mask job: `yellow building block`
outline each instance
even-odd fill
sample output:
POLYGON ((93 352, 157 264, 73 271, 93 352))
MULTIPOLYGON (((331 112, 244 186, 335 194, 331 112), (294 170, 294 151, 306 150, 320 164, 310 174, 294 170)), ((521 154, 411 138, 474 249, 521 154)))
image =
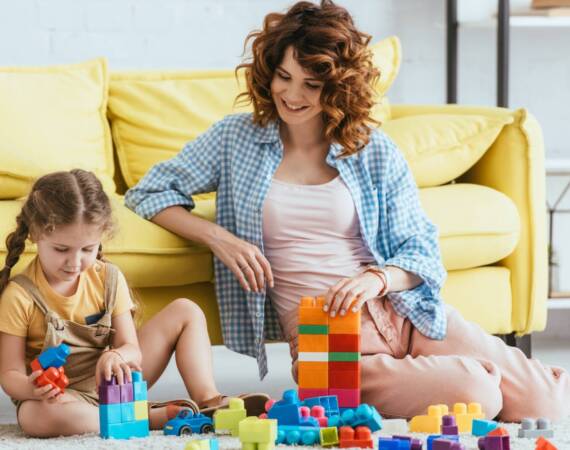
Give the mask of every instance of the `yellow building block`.
POLYGON ((440 434, 441 432, 442 417, 448 414, 448 406, 441 404, 437 405, 430 405, 428 408, 427 415, 422 415, 416 416, 411 419, 409 428, 410 432, 430 433, 435 434, 440 434))
POLYGON ((277 435, 277 420, 273 419, 262 419, 252 416, 242 420, 239 424, 239 438, 242 445, 242 450, 273 450, 275 447, 275 442, 277 435))
POLYGON ((329 339, 328 335, 318 335, 298 334, 298 352, 329 352, 329 339))
POLYGON ((299 325, 327 325, 329 322, 329 317, 327 313, 323 311, 324 303, 324 297, 302 297, 299 308, 299 325))
POLYGON ((148 419, 148 402, 145 400, 139 400, 134 402, 135 418, 135 420, 144 420, 148 419))
POLYGON ((329 367, 328 362, 299 361, 298 370, 298 388, 329 388, 329 367))
MULTIPOLYGON (((215 439, 196 439, 187 443, 185 447, 184 446, 184 450, 212 450, 212 446, 211 445, 213 440, 215 439)), ((218 448, 217 444, 214 448, 218 448)))
POLYGON ((457 426, 460 433, 472 433, 472 423, 473 419, 484 419, 486 415, 482 412, 482 408, 480 403, 474 403, 474 402, 467 405, 464 403, 456 403, 453 407, 453 411, 451 415, 455 416, 457 426))
POLYGON ((225 409, 218 409, 213 415, 215 431, 228 430, 233 437, 237 437, 239 433, 239 422, 247 417, 247 413, 244 404, 244 400, 240 398, 229 398, 229 408, 225 409))
POLYGON ((329 334, 360 334, 361 330, 361 315, 360 311, 355 313, 349 311, 345 316, 341 316, 337 314, 334 318, 329 317, 329 334))

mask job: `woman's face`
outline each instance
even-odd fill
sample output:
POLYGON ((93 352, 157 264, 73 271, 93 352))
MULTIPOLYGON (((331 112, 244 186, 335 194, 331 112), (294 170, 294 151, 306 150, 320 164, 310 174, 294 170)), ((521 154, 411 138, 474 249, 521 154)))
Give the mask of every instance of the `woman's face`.
POLYGON ((315 78, 314 75, 306 71, 297 61, 294 56, 294 49, 290 46, 286 50, 282 61, 276 69, 271 84, 271 93, 279 115, 282 121, 289 125, 298 125, 309 122, 322 112, 322 107, 320 101, 320 97, 323 87, 323 83, 315 78))

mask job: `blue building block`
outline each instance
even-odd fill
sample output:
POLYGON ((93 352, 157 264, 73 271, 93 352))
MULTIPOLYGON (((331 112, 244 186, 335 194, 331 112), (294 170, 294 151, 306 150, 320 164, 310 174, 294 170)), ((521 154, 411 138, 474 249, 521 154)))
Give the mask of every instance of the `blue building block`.
POLYGON ((472 424, 472 434, 475 436, 484 436, 498 427, 498 423, 496 421, 481 419, 473 419, 472 424))
POLYGON ((121 415, 121 422, 134 422, 135 420, 135 413, 134 402, 131 402, 127 403, 120 403, 121 415))
POLYGON ((276 444, 301 445, 314 445, 320 443, 320 427, 312 427, 293 425, 279 425, 278 428, 277 437, 275 442, 276 444))
POLYGON ((138 437, 140 438, 149 436, 149 425, 148 420, 144 420, 140 421, 130 422, 125 423, 115 424, 109 424, 108 426, 107 435, 100 435, 104 438, 123 439, 129 439, 134 437, 138 437))
POLYGON ((63 366, 66 362, 67 358, 70 353, 70 349, 68 345, 64 343, 57 346, 49 348, 41 352, 37 359, 44 370, 50 367, 58 368, 63 366))
POLYGON ((382 419, 375 407, 365 404, 361 404, 355 409, 345 409, 340 416, 335 416, 329 417, 328 425, 337 427, 344 426, 350 426, 354 428, 358 426, 366 426, 373 432, 377 431, 382 429, 382 419))
POLYGON ((325 416, 329 417, 340 414, 338 403, 338 399, 336 395, 330 395, 328 396, 324 396, 308 398, 304 400, 301 404, 301 406, 306 406, 310 408, 314 406, 322 406, 325 411, 325 416))
POLYGON ((147 400, 147 382, 142 379, 142 373, 135 370, 132 374, 133 396, 133 401, 147 400))
POLYGON ((428 436, 427 441, 427 450, 432 450, 433 446, 433 441, 437 439, 443 439, 456 442, 459 442, 459 436, 457 435, 444 435, 438 434, 440 435, 432 435, 428 436))
POLYGON ((378 450, 411 450, 411 440, 395 438, 385 437, 379 437, 378 442, 378 450))
POLYGON ((298 425, 320 427, 317 419, 313 417, 302 417, 299 409, 301 405, 297 391, 293 389, 284 392, 282 400, 280 400, 271 407, 267 414, 269 419, 275 419, 278 421, 278 425, 298 425))
POLYGON ((107 424, 121 423, 121 404, 117 403, 113 404, 99 404, 99 412, 100 424, 106 423, 107 424))

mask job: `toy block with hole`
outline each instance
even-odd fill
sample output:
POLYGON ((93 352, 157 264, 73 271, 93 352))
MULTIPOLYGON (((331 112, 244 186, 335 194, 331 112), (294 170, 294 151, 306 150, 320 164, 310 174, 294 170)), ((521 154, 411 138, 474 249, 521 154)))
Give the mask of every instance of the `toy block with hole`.
POLYGON ((339 415, 340 413, 338 404, 338 400, 336 396, 328 395, 324 396, 314 396, 306 399, 302 402, 302 406, 307 406, 311 408, 315 406, 321 406, 324 408, 325 414, 328 417, 335 415, 339 415))
POLYGON ((410 422, 410 432, 433 433, 439 433, 442 422, 442 417, 448 413, 448 406, 439 404, 441 405, 430 405, 428 408, 427 415, 419 415, 412 418, 410 422))
POLYGON ((146 382, 142 378, 142 372, 132 371, 132 383, 117 384, 116 376, 109 381, 105 380, 98 387, 99 401, 100 436, 104 438, 127 439, 134 437, 145 437, 149 435, 148 407, 146 396, 146 382), (137 396, 141 398, 145 398, 137 401, 137 396))
POLYGON ((260 419, 256 417, 248 417, 239 423, 238 430, 238 436, 243 450, 272 450, 275 448, 275 444, 277 437, 277 420, 269 419, 260 419))
POLYGON ((360 334, 328 334, 328 351, 333 352, 356 352, 360 353, 361 348, 360 345, 360 334))
POLYGON ((495 421, 483 419, 473 419, 472 424, 472 430, 471 434, 475 436, 484 436, 498 427, 498 423, 495 421))
POLYGON ((553 437, 554 433, 551 424, 550 420, 547 418, 540 418, 536 419, 530 418, 524 418, 521 423, 518 433, 518 438, 537 438, 542 436, 546 438, 553 437))
POLYGON ((339 444, 340 448, 350 448, 354 447, 363 448, 373 448, 373 442, 370 429, 364 426, 360 426, 355 429, 349 426, 342 426, 339 430, 339 444))
POLYGON ((473 419, 485 419, 485 415, 482 411, 481 404, 479 403, 470 403, 467 405, 464 403, 457 403, 453 405, 453 412, 450 414, 454 416, 460 433, 472 433, 472 423, 473 419))
POLYGON ((329 371, 327 362, 315 361, 300 361, 298 367, 298 384, 299 388, 320 389, 327 389, 329 386, 329 371))
POLYGON ((306 352, 329 353, 329 336, 325 334, 321 335, 307 334, 299 334, 298 339, 298 353, 306 352))
POLYGON ((536 445, 535 450, 557 450, 557 447, 556 447, 549 441, 545 438, 544 437, 540 437, 536 440, 535 445, 536 445))
POLYGON ((327 447, 338 446, 339 442, 338 429, 337 427, 320 427, 320 439, 322 447, 327 447))
POLYGON ((216 432, 226 430, 230 432, 233 437, 237 437, 239 429, 239 422, 247 417, 247 413, 244 404, 244 400, 240 398, 229 398, 229 408, 220 409, 216 410, 213 415, 215 428, 216 432))

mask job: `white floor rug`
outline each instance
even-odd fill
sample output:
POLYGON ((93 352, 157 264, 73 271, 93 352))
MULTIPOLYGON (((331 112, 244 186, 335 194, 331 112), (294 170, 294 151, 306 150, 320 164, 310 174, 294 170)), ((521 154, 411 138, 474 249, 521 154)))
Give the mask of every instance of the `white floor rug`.
MULTIPOLYGON (((185 438, 165 436, 158 432, 153 432, 150 438, 126 440, 104 440, 93 434, 73 437, 46 439, 31 439, 24 436, 16 425, 0 425, 0 449, 58 450, 97 449, 172 449, 183 450, 187 442, 192 438, 185 438)), ((555 437, 549 440, 560 450, 570 450, 570 417, 563 422, 554 425, 555 437)), ((535 450, 535 439, 519 439, 515 437, 519 426, 515 424, 505 424, 511 436, 511 450, 535 450)), ((228 436, 218 436, 220 450, 236 450, 241 448, 239 440, 228 436)), ((459 440, 470 450, 477 450, 477 438, 463 434, 459 440)), ((427 435, 414 434, 414 437, 420 437, 424 442, 424 450, 426 449, 425 442, 427 435)), ((375 447, 377 447, 377 437, 386 434, 381 431, 374 434, 375 438, 375 447)), ((304 447, 300 446, 294 448, 299 450, 308 449, 315 450, 319 447, 304 447)), ((192 439, 210 437, 206 435, 195 435, 192 439)), ((279 445, 276 449, 285 449, 287 446, 279 445)))

